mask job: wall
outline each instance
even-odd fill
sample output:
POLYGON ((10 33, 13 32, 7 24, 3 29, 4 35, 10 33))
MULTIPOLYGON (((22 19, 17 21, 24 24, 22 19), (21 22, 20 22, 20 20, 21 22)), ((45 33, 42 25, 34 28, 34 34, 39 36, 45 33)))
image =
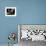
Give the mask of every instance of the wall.
MULTIPOLYGON (((0 44, 7 44, 8 42, 7 35, 8 37, 9 32, 16 32, 17 34, 17 24, 46 24, 46 0, 0 0, 0 44), (15 17, 6 17, 5 15, 5 11, 4 13, 5 9, 6 6, 15 6, 17 9, 17 16, 15 17)), ((17 39, 16 42, 17 44, 17 39)))

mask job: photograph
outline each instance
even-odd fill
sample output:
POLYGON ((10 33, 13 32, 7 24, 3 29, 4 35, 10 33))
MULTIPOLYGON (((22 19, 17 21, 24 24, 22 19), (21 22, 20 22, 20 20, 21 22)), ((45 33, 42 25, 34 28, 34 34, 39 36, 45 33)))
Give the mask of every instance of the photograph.
POLYGON ((16 16, 16 7, 5 7, 5 16, 16 16))

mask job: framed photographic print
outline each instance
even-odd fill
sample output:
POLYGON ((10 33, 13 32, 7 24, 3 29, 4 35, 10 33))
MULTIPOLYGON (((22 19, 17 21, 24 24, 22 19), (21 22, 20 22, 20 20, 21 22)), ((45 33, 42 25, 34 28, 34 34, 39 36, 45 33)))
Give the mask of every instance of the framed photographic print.
POLYGON ((16 7, 5 7, 5 16, 16 16, 16 7))

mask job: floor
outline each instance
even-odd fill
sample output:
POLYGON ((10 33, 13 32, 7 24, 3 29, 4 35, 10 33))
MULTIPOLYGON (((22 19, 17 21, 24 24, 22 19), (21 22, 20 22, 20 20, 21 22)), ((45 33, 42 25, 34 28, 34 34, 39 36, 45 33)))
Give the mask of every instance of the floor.
POLYGON ((35 41, 27 40, 29 41, 21 40, 20 45, 21 46, 46 46, 46 42, 44 41, 35 41))
MULTIPOLYGON (((0 44, 0 46, 8 46, 8 44, 0 44)), ((15 45, 9 45, 12 46, 18 46, 18 44, 13 44, 15 45)))
MULTIPOLYGON (((26 41, 22 40, 21 41, 19 45, 17 44, 12 45, 15 46, 46 46, 46 42, 40 41, 36 41, 32 42, 31 40, 26 41)), ((0 46, 9 46, 6 44, 0 44, 0 46)), ((11 46, 11 45, 10 44, 10 46, 11 46)))

